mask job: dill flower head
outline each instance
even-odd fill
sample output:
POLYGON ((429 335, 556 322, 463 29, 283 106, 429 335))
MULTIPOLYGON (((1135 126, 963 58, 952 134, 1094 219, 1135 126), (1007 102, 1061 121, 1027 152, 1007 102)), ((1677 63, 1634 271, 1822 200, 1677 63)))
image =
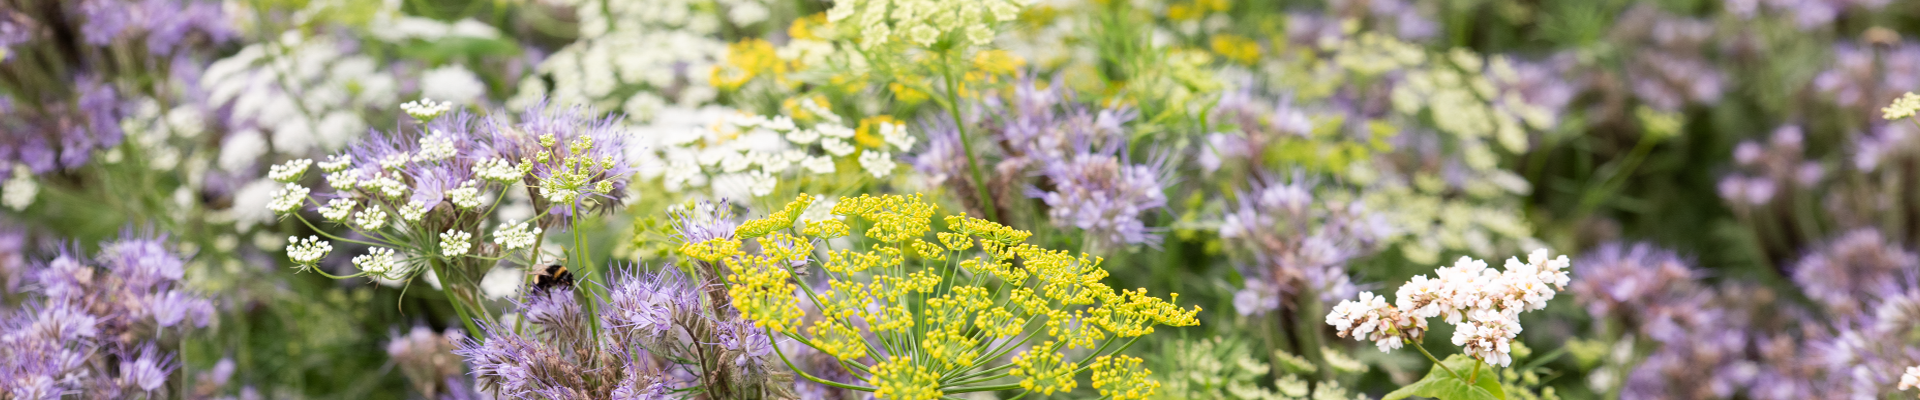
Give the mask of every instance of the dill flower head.
POLYGON ((1021 8, 1031 2, 1027 0, 997 0, 975 1, 940 0, 838 0, 827 13, 828 20, 839 26, 845 26, 842 31, 856 33, 861 47, 872 48, 896 42, 907 42, 924 47, 930 47, 943 40, 963 41, 976 46, 988 45, 993 38, 992 24, 1010 21, 1018 17, 1021 8))
MULTIPOLYGON (((721 261, 728 269, 728 296, 744 316, 763 329, 800 337, 799 343, 860 367, 853 374, 870 385, 858 388, 882 398, 933 398, 1002 380, 1016 380, 1019 388, 1044 393, 1072 390, 1078 372, 1096 356, 1111 356, 1136 338, 1152 333, 1155 326, 1195 326, 1198 308, 1184 309, 1139 290, 1115 290, 1101 282, 1106 275, 1097 256, 1044 249, 1024 242, 1031 233, 963 215, 945 216, 945 231, 935 231, 937 208, 917 195, 843 197, 830 208, 836 218, 800 220, 813 198, 804 194, 774 213, 739 225, 732 237, 713 237, 703 244, 687 243, 680 253, 695 259, 721 261), (825 288, 796 284, 795 275, 802 265, 825 276, 825 288), (851 248, 819 249, 814 244, 845 235, 857 242, 851 248), (1064 349, 1098 349, 1086 358, 1067 357, 1064 349), (1011 370, 994 366, 999 357, 1016 353, 1011 370), (963 380, 968 371, 989 371, 963 380), (1021 343, 1044 342, 1022 350, 1021 343)), ((1099 370, 1103 387, 1116 393, 1150 394, 1155 385, 1123 359, 1111 359, 1099 370)))

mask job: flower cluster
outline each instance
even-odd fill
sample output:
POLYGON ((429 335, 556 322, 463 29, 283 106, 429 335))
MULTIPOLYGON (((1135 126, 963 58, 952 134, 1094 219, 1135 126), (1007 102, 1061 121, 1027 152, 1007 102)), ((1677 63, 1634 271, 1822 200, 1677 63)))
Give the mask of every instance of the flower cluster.
POLYGON ((714 313, 728 309, 703 302, 701 288, 671 267, 658 272, 623 271, 597 303, 597 315, 586 310, 574 288, 564 286, 532 290, 519 305, 521 317, 532 326, 527 329, 502 325, 488 325, 485 337, 457 340, 455 353, 464 358, 483 389, 512 398, 585 398, 654 399, 692 390, 703 390, 714 398, 780 398, 789 375, 774 369, 771 340, 761 331, 732 315, 714 313))
POLYGON ((1526 262, 1510 257, 1502 271, 1489 268, 1485 262, 1463 257, 1452 266, 1437 268, 1433 280, 1419 274, 1397 290, 1395 303, 1389 306, 1384 297, 1364 291, 1358 301, 1344 300, 1327 316, 1326 322, 1338 330, 1341 337, 1353 336, 1357 340, 1373 341, 1383 352, 1401 347, 1406 339, 1419 341, 1427 328, 1427 319, 1444 316, 1447 323, 1456 325, 1452 342, 1462 347, 1468 355, 1487 363, 1506 366, 1511 364, 1510 343, 1522 330, 1518 317, 1521 312, 1542 309, 1569 281, 1568 270, 1570 262, 1565 255, 1549 260, 1547 250, 1541 249, 1529 254, 1526 262))
POLYGON ((1010 21, 1017 17, 1027 0, 956 1, 952 0, 843 0, 836 2, 827 14, 829 21, 850 26, 859 32, 861 46, 868 48, 882 46, 894 41, 905 41, 924 47, 932 47, 936 42, 946 40, 958 41, 963 39, 976 46, 986 45, 995 37, 991 24, 1010 21))
POLYGON ((90 259, 65 249, 52 260, 33 269, 33 287, 26 305, 0 313, 0 373, 10 398, 57 398, 71 393, 94 398, 116 398, 158 394, 178 365, 164 347, 194 327, 206 327, 213 313, 213 303, 186 290, 181 283, 186 261, 165 237, 141 237, 125 233, 120 240, 103 244, 99 255, 90 259))
POLYGON ((702 188, 716 198, 739 200, 768 197, 785 181, 796 187, 812 180, 831 182, 845 169, 872 179, 888 179, 896 172, 893 151, 908 151, 916 142, 904 125, 887 117, 870 117, 853 124, 833 112, 819 98, 803 98, 795 102, 798 106, 787 115, 762 116, 714 110, 696 117, 699 125, 672 126, 661 120, 639 136, 644 140, 655 140, 637 162, 642 178, 658 178, 667 191, 689 192, 702 188))
POLYGON ((1154 325, 1195 326, 1198 307, 1188 311, 1138 290, 1114 290, 1101 282, 1106 275, 1098 257, 1048 250, 1024 242, 1030 233, 961 214, 945 217, 947 232, 932 232, 935 207, 916 196, 866 196, 843 198, 832 208, 832 214, 847 218, 806 221, 803 230, 794 225, 813 198, 804 194, 778 212, 741 225, 732 236, 687 243, 680 251, 689 257, 727 265, 731 301, 755 325, 796 339, 799 343, 851 364, 856 382, 837 382, 832 385, 873 392, 883 398, 929 399, 1016 377, 1019 388, 1044 394, 1073 389, 1080 366, 1096 366, 1099 390, 1126 398, 1146 397, 1156 385, 1121 357, 1094 360, 1126 348, 1109 346, 1154 332, 1154 325), (816 241, 851 236, 849 228, 856 220, 867 227, 859 236, 871 249, 815 249, 816 241), (802 265, 825 276, 824 288, 794 280, 802 265), (1096 349, 1095 354, 1076 359, 1066 357, 1062 349, 1096 349), (1009 369, 988 365, 1015 351, 1009 369), (740 251, 749 240, 758 244, 758 254, 740 251), (1045 339, 1022 351, 1018 344, 1045 339), (925 299, 924 307, 910 299, 925 299))

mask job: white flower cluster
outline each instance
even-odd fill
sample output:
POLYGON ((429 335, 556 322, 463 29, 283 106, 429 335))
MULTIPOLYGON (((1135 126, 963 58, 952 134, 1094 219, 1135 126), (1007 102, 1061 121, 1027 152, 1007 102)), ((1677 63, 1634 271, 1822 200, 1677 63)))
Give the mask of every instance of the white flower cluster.
POLYGON ((352 158, 348 155, 335 155, 327 157, 328 159, 317 164, 324 172, 331 173, 335 173, 343 171, 352 165, 352 158))
POLYGON ((511 162, 504 159, 491 158, 482 160, 476 163, 473 168, 474 175, 482 179, 496 182, 507 183, 517 181, 521 179, 525 171, 515 166, 511 162))
POLYGON ((1897 99, 1889 105, 1883 108, 1884 119, 1889 120, 1895 120, 1907 118, 1914 116, 1916 112, 1920 112, 1920 95, 1911 92, 1907 92, 1901 97, 1897 99))
POLYGON ((452 104, 449 102, 436 102, 430 99, 423 98, 418 100, 401 104, 400 107, 404 112, 420 121, 429 121, 452 110, 452 104))
POLYGON ((234 129, 223 144, 217 165, 228 171, 240 171, 272 152, 291 155, 304 155, 318 149, 336 149, 365 134, 370 125, 362 114, 363 110, 395 104, 401 92, 400 81, 383 62, 365 55, 349 53, 353 47, 326 36, 306 36, 290 30, 275 40, 246 46, 231 56, 209 64, 197 81, 207 93, 209 107, 231 109, 219 114, 226 119, 216 123, 234 129))
POLYGON ((15 211, 22 211, 33 203, 35 197, 40 189, 29 168, 22 164, 16 164, 12 169, 10 178, 5 181, 4 185, 0 187, 0 203, 15 211))
POLYGON ((322 217, 329 221, 336 222, 343 222, 352 212, 356 204, 352 199, 344 198, 336 198, 331 200, 324 206, 319 208, 318 211, 322 217))
POLYGON ((1465 349, 1469 355, 1489 363, 1506 366, 1511 364, 1509 343, 1522 330, 1518 317, 1521 312, 1541 309, 1568 283, 1570 263, 1565 255, 1550 259, 1544 248, 1528 255, 1526 262, 1510 257, 1504 271, 1489 268, 1485 262, 1463 257, 1452 266, 1437 268, 1434 280, 1420 274, 1398 289, 1393 306, 1386 305, 1383 298, 1370 292, 1361 294, 1360 301, 1343 300, 1327 317, 1327 322, 1339 329, 1342 337, 1353 335, 1357 340, 1373 340, 1384 351, 1400 347, 1402 336, 1417 340, 1426 327, 1426 319, 1443 316, 1447 322, 1457 327, 1451 341, 1465 349))
MULTIPOLYGON (((847 126, 823 104, 809 100, 799 102, 801 111, 813 115, 817 123, 804 127, 789 117, 752 115, 719 108, 702 109, 688 119, 664 119, 652 125, 640 127, 635 137, 658 141, 644 146, 650 150, 630 156, 636 159, 643 179, 659 178, 667 190, 677 193, 707 187, 716 198, 745 199, 770 195, 789 174, 825 175, 838 172, 837 160, 856 161, 877 178, 893 173, 895 162, 886 148, 866 148, 858 161, 849 159, 862 148, 854 143, 858 131, 847 126)), ((914 143, 903 125, 889 122, 873 124, 884 142, 903 150, 914 143)))
POLYGON ((286 214, 292 212, 302 204, 304 203, 310 191, 308 188, 294 183, 287 183, 282 189, 274 193, 271 201, 268 206, 269 209, 277 214, 286 214))
POLYGON ((332 249, 330 242, 320 240, 318 236, 310 236, 304 239, 296 237, 288 237, 290 243, 286 250, 289 258, 298 265, 305 266, 312 266, 327 255, 332 249))
POLYGON ((411 223, 417 223, 421 221, 429 208, 422 202, 416 200, 400 206, 397 210, 402 220, 411 223))
POLYGON ((396 258, 394 250, 381 247, 373 247, 367 254, 354 257, 351 262, 357 268, 371 276, 385 278, 389 278, 391 273, 398 272, 399 262, 396 258))
POLYGON ((757 14, 764 20, 767 9, 763 0, 557 0, 572 4, 578 11, 581 38, 551 54, 522 79, 506 105, 510 108, 525 108, 544 101, 556 104, 588 104, 597 108, 622 110, 631 121, 646 122, 675 114, 661 109, 672 107, 691 109, 710 103, 719 93, 709 82, 713 66, 727 53, 727 43, 717 38, 725 22, 717 10, 732 10, 734 22, 743 26, 757 14))
POLYGON ((525 222, 517 223, 513 220, 509 220, 495 231, 493 241, 507 250, 515 250, 533 247, 538 237, 542 232, 541 228, 531 226, 525 222))
POLYGON ((856 27, 862 40, 860 46, 870 48, 885 44, 897 37, 922 46, 931 46, 942 37, 954 33, 963 34, 972 45, 981 46, 989 44, 995 35, 990 24, 1010 21, 1018 17, 1020 9, 1032 1, 990 0, 840 0, 826 13, 830 22, 856 27))
POLYGON ((386 226, 388 214, 385 211, 377 207, 369 207, 354 213, 354 225, 362 229, 371 231, 380 229, 386 226))
POLYGON ((440 243, 442 255, 446 257, 457 257, 465 254, 472 248, 472 234, 468 232, 459 230, 450 230, 440 234, 441 243, 440 243))
POLYGON ((269 178, 275 181, 286 183, 290 183, 301 178, 312 163, 311 159, 306 159, 302 158, 288 161, 282 164, 271 166, 269 172, 269 178))
POLYGON ((1908 366, 1905 370, 1898 383, 1898 390, 1903 391, 1918 387, 1920 387, 1920 366, 1908 366))
POLYGON ((464 209, 473 209, 479 206, 482 202, 479 188, 475 185, 473 181, 467 181, 458 188, 448 191, 449 197, 453 204, 459 208, 464 209))
POLYGON ((435 131, 419 140, 420 149, 414 157, 414 161, 436 161, 450 158, 457 154, 456 144, 443 132, 435 131))

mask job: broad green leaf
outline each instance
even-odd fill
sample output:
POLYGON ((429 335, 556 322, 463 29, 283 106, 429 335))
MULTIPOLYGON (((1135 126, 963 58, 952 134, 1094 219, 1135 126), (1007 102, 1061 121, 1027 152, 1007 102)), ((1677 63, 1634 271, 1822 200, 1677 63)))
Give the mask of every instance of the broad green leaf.
POLYGON ((1470 375, 1476 363, 1472 358, 1456 354, 1443 361, 1446 366, 1462 374, 1461 378, 1457 378, 1446 370, 1437 365, 1422 379, 1385 395, 1381 400, 1399 400, 1414 396, 1418 396, 1443 400, 1505 400, 1504 392, 1501 388, 1496 373, 1491 368, 1483 367, 1476 381, 1470 385, 1463 378, 1470 375))

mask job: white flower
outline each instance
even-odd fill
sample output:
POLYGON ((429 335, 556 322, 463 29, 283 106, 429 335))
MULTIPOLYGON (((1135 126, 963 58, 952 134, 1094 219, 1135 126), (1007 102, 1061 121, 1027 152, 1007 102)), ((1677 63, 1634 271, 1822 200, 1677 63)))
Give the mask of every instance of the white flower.
POLYGON ((326 256, 332 249, 330 242, 320 240, 318 236, 311 236, 307 238, 289 237, 290 244, 287 248, 287 253, 290 259, 299 265, 308 266, 313 265, 326 256))
POLYGON ((1920 386, 1920 366, 1908 366, 1899 381, 1898 389, 1903 391, 1920 386))
POLYGON ((898 151, 909 151, 916 140, 906 129, 905 124, 893 123, 880 123, 880 135, 886 142, 894 145, 898 151))
POLYGON ((493 241, 507 250, 517 250, 534 246, 538 237, 542 232, 542 228, 530 226, 530 222, 526 223, 517 223, 510 219, 495 232, 493 241))
POLYGON ((358 174, 354 171, 339 171, 329 173, 325 175, 328 185, 336 191, 349 191, 354 189, 358 183, 358 174))
POLYGON ((826 123, 817 125, 814 129, 821 135, 829 138, 846 139, 854 137, 857 133, 854 129, 843 126, 836 123, 826 123))
POLYGON ((305 200, 310 191, 308 188, 292 183, 287 183, 284 188, 274 193, 273 198, 268 207, 277 214, 286 214, 292 212, 302 204, 305 200))
POLYGON ((468 181, 460 187, 449 191, 449 197, 453 204, 462 209, 472 209, 479 206, 481 202, 479 191, 472 181, 468 181))
POLYGON ((452 104, 449 102, 436 102, 430 99, 423 98, 416 101, 401 104, 401 109, 411 116, 421 121, 429 121, 451 110, 452 104))
POLYGON ((1337 334, 1342 337, 1352 336, 1357 340, 1373 340, 1383 353, 1401 347, 1404 343, 1403 335, 1416 332, 1424 327, 1415 324, 1418 320, 1409 318, 1398 310, 1387 304, 1384 296, 1378 296, 1370 292, 1362 292, 1358 301, 1344 300, 1333 308, 1326 318, 1326 322, 1338 330, 1337 334))
POLYGON ((457 149, 452 139, 442 132, 436 131, 419 140, 420 150, 414 157, 414 161, 436 161, 450 158, 457 154, 457 149))
POLYGON ((473 170, 475 176, 486 180, 505 183, 519 180, 522 176, 522 172, 509 161, 502 159, 484 159, 474 165, 473 170))
POLYGON ((406 194, 409 188, 400 181, 390 176, 383 176, 367 182, 368 186, 387 198, 392 199, 396 199, 406 194))
POLYGON ((1480 310, 1472 314, 1469 322, 1457 325, 1452 340, 1455 345, 1460 346, 1466 354, 1488 363, 1504 367, 1511 365, 1510 342, 1520 332, 1520 326, 1517 320, 1490 310, 1480 310))
POLYGON ((836 168, 835 163, 832 158, 825 156, 817 156, 804 159, 800 165, 808 171, 817 174, 829 174, 835 172, 836 168))
POLYGON ((486 87, 475 74, 458 64, 449 64, 423 72, 420 78, 421 96, 429 98, 438 98, 447 100, 442 106, 449 106, 453 103, 473 104, 482 99, 486 91, 486 87))
POLYGON ((751 180, 749 188, 750 193, 756 197, 765 196, 771 194, 777 186, 778 182, 776 178, 764 171, 751 171, 747 175, 751 180))
POLYGON ((416 223, 421 221, 428 209, 427 205, 419 201, 413 201, 401 206, 397 211, 404 221, 416 223))
POLYGON ((1918 112, 1920 112, 1920 95, 1911 92, 1907 92, 1901 97, 1895 100, 1888 106, 1883 109, 1884 119, 1889 120, 1894 120, 1912 117, 1918 112))
POLYGON ((884 178, 891 174, 896 166, 889 153, 882 151, 869 150, 864 152, 859 158, 859 162, 865 170, 876 178, 884 178))
POLYGON ((835 157, 845 157, 857 149, 854 146, 839 138, 827 138, 821 141, 822 148, 835 157))
POLYGON ((468 232, 460 230, 450 230, 440 234, 441 243, 440 244, 442 255, 446 257, 453 257, 464 255, 472 246, 471 242, 472 234, 468 232))
POLYGON ((406 152, 397 152, 399 153, 392 154, 380 160, 379 163, 383 169, 394 170, 403 167, 412 157, 406 152))
POLYGON ((330 221, 339 222, 344 221, 351 213, 357 202, 347 198, 336 198, 329 201, 327 205, 318 209, 322 217, 330 221))
POLYGON ((269 178, 276 181, 284 183, 290 183, 300 178, 313 162, 309 159, 303 159, 289 160, 288 162, 270 167, 269 174, 269 178))
POLYGON ((354 266, 369 275, 386 278, 390 278, 388 274, 396 271, 399 263, 395 258, 395 252, 391 249, 379 247, 373 247, 367 254, 354 257, 352 261, 354 266))
POLYGON ((36 181, 28 168, 22 164, 16 164, 12 170, 12 175, 0 188, 0 203, 4 203, 5 206, 16 211, 22 211, 33 203, 39 189, 36 181))
POLYGON ((380 229, 386 226, 388 214, 378 207, 368 207, 354 213, 354 224, 362 229, 371 231, 380 229))

